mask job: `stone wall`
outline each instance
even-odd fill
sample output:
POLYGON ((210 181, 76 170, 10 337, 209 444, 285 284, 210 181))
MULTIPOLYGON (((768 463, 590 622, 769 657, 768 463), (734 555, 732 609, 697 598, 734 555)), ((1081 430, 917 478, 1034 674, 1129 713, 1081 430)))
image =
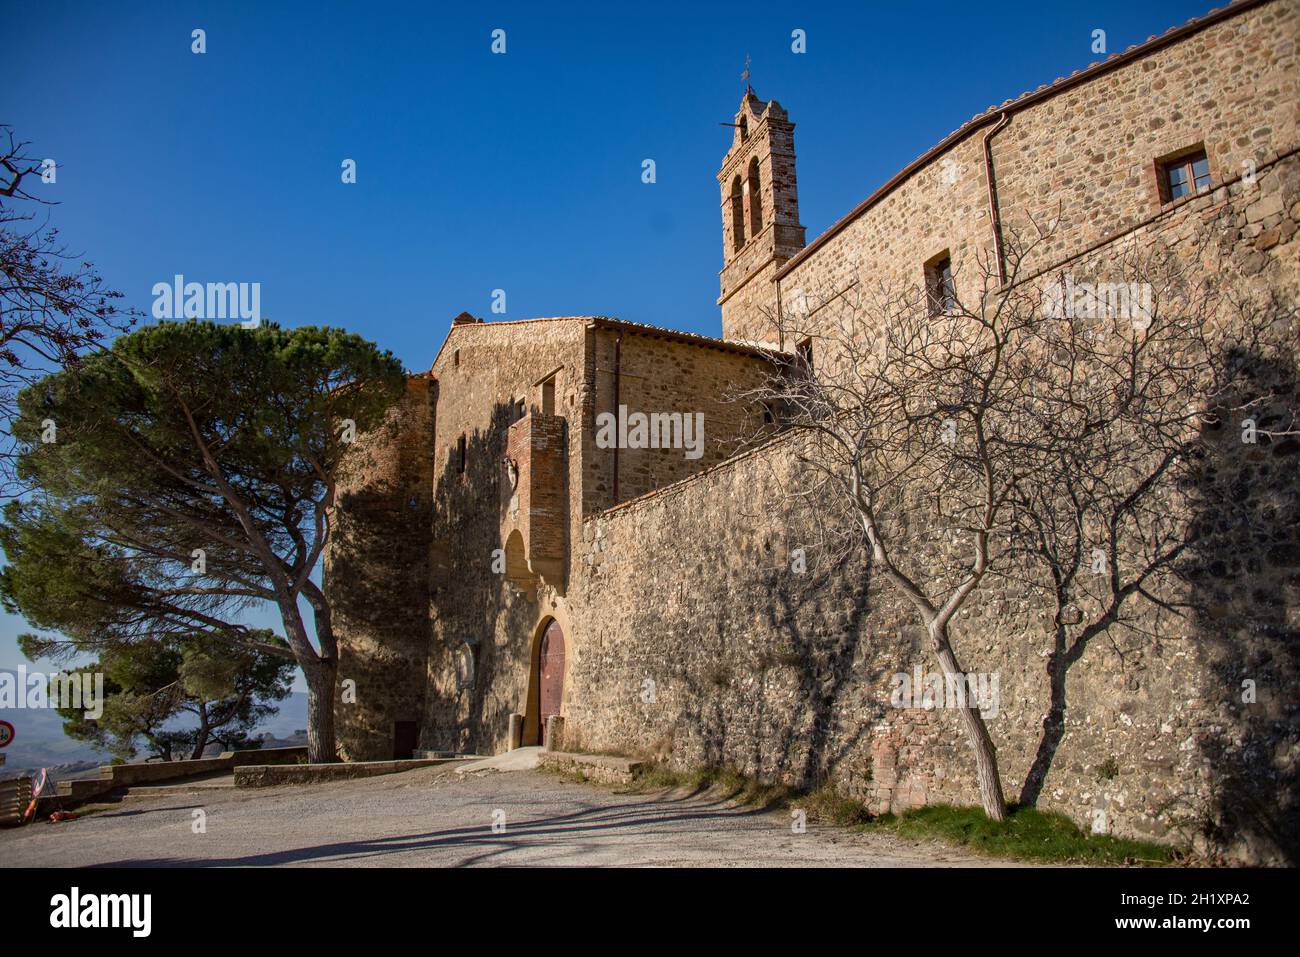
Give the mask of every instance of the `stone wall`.
MULTIPOLYGON (((913 611, 885 581, 875 579, 861 552, 829 568, 810 555, 801 574, 795 550, 814 540, 807 509, 790 504, 781 491, 801 482, 786 440, 585 522, 582 547, 592 568, 572 595, 568 611, 582 652, 569 663, 565 747, 657 758, 677 767, 728 766, 757 777, 807 787, 830 785, 882 812, 933 803, 978 804, 971 754, 952 710, 892 706, 895 675, 937 670, 913 611)), ((1099 640, 1068 673, 1069 730, 1052 763, 1039 806, 1062 811, 1086 828, 1140 837, 1196 839, 1207 815, 1213 815, 1221 769, 1207 741, 1224 738, 1220 709, 1230 707, 1240 682, 1206 667, 1206 635, 1151 606, 1143 611, 1160 640, 1118 652, 1099 640)), ((1036 752, 1050 693, 1043 660, 1050 645, 1050 615, 1029 588, 1003 583, 977 593, 954 625, 954 645, 965 669, 998 676, 1000 707, 989 720, 1008 796, 1014 801, 1036 752)), ((1292 773, 1279 779, 1259 753, 1250 756, 1274 793, 1294 779, 1295 709, 1279 698, 1296 680, 1284 670, 1273 675, 1271 710, 1254 720, 1289 722, 1290 731, 1269 738, 1288 755, 1292 773)))
MULTIPOLYGON (((890 677, 933 667, 910 609, 859 560, 841 567, 792 572, 793 550, 812 540, 808 510, 793 511, 782 491, 804 486, 784 440, 587 520, 578 541, 586 571, 572 587, 567 606, 580 652, 571 662, 566 697, 566 746, 660 757, 680 766, 721 764, 801 786, 829 783, 883 811, 939 801, 967 804, 978 801, 968 750, 951 712, 891 708, 890 677)), ((1235 425, 1222 431, 1231 466, 1185 500, 1192 547, 1185 570, 1195 592, 1166 595, 1200 610, 1177 615, 1138 601, 1133 625, 1094 642, 1069 672, 1067 732, 1042 790, 1041 805, 1061 810, 1086 826, 1136 836, 1214 837, 1246 859, 1276 860, 1297 849, 1295 793, 1300 744, 1295 637, 1300 618, 1300 497, 1295 480, 1300 444, 1293 437, 1260 446, 1241 445, 1235 425), (1258 697, 1243 704, 1245 679, 1258 697)), ((1122 244, 1183 250, 1239 294, 1300 299, 1300 154, 1261 166, 1253 183, 1237 181, 1187 200, 1120 238, 1122 244)), ((1048 703, 1049 603, 1031 588, 1001 579, 988 584, 956 621, 956 650, 965 669, 999 674, 1002 711, 988 723, 999 751, 1007 794, 1014 800, 1035 756, 1048 703)), ((1104 246, 1064 264, 1093 275, 1119 247, 1104 246)), ((921 568, 953 562, 922 543, 921 568)), ((1294 385, 1294 363, 1272 377, 1294 385)), ((924 529, 924 506, 909 510, 924 529)))
POLYGON ((434 456, 439 465, 434 492, 432 585, 427 671, 429 693, 421 733, 421 747, 492 753, 508 746, 510 714, 524 715, 524 741, 538 738, 533 673, 541 627, 550 616, 564 614, 566 589, 583 572, 571 542, 580 533, 582 516, 614 504, 614 449, 596 446, 596 414, 614 410, 615 347, 618 342, 619 402, 633 411, 703 412, 705 419, 704 455, 688 460, 681 449, 619 449, 618 499, 624 500, 720 462, 763 428, 762 415, 729 398, 739 388, 760 384, 771 365, 756 352, 609 320, 560 319, 455 326, 434 367, 441 386, 434 456), (557 379, 555 417, 541 415, 536 383, 553 372, 557 379), (533 522, 543 522, 548 552, 534 555, 533 522), (518 467, 517 487, 511 490, 504 458, 510 449, 518 467), (468 465, 459 471, 457 438, 466 434, 468 465), (556 542, 564 543, 558 571, 548 563, 556 542), (517 421, 516 399, 522 397, 531 412, 517 421), (496 549, 504 549, 505 568, 492 566, 496 549))
POLYGON ((424 708, 428 622, 432 455, 437 387, 433 380, 422 376, 409 379, 406 395, 384 426, 369 435, 359 436, 339 484, 331 540, 324 559, 324 583, 332 604, 332 624, 339 643, 339 696, 335 708, 337 736, 341 750, 351 760, 392 758, 396 721, 420 721, 424 708))
MULTIPOLYGON (((537 739, 535 668, 540 633, 553 617, 566 634, 565 747, 654 757, 679 766, 720 765, 802 786, 830 784, 880 810, 976 799, 972 762, 952 711, 892 705, 894 676, 935 670, 912 612, 856 553, 838 562, 794 552, 812 540, 817 507, 795 507, 782 491, 803 482, 787 438, 765 443, 761 410, 728 400, 771 368, 762 352, 597 318, 485 323, 457 321, 436 360, 437 427, 406 409, 407 439, 377 444, 383 466, 340 500, 349 564, 332 560, 326 574, 348 583, 338 625, 346 646, 341 677, 360 671, 364 719, 339 716, 352 756, 383 758, 392 719, 420 708, 422 748, 495 753, 510 746, 510 715, 522 714, 525 743, 537 739), (545 521, 567 508, 563 571, 495 571, 492 558, 517 528, 503 459, 513 440, 514 456, 546 456, 545 521), (616 489, 613 450, 596 447, 596 416, 623 403, 633 411, 705 411, 706 454, 694 461, 671 449, 619 450, 616 489), (555 417, 541 416, 540 381, 555 376, 555 417), (408 489, 424 514, 404 512, 408 489)), ((1192 617, 1145 604, 1138 619, 1152 641, 1096 640, 1068 673, 1068 730, 1052 763, 1040 801, 1095 829, 1136 836, 1207 835, 1255 860, 1296 854, 1297 670, 1300 547, 1294 476, 1300 445, 1292 440, 1240 451, 1232 467, 1190 494, 1198 537, 1189 572, 1206 601, 1192 617), (1241 701, 1242 680, 1257 683, 1258 702, 1241 701)), ((1000 213, 1007 237, 1041 214, 1056 220, 1053 239, 1034 250, 1018 280, 1037 283, 1066 268, 1092 278, 1123 245, 1158 243, 1196 255, 1200 267, 1251 294, 1300 295, 1300 158, 1297 151, 1296 4, 1243 2, 1229 17, 1014 112, 991 140, 1000 213), (1209 191, 1163 204, 1154 177, 1158 157, 1204 142, 1214 181, 1209 191)), ((770 303, 826 302, 869 280, 919 287, 925 263, 946 250, 966 296, 976 260, 993 246, 981 142, 999 114, 963 133, 788 264, 740 284, 723 311, 729 338, 771 340, 770 303)), ((1036 755, 1048 702, 1049 615, 1028 569, 1023 580, 981 589, 954 625, 956 650, 967 671, 998 675, 1000 709, 988 720, 1012 800, 1036 755)), ((915 524, 917 563, 952 563, 917 506, 894 517, 915 524)), ((530 457, 519 478, 536 492, 530 457)), ((829 307, 811 322, 835 321, 829 307)))
POLYGON ((507 577, 526 589, 531 588, 534 579, 543 576, 559 587, 563 587, 566 561, 569 517, 567 472, 569 463, 564 417, 533 412, 510 425, 506 452, 509 476, 502 486, 502 536, 511 568, 507 568, 507 577))
MULTIPOLYGON (((1085 81, 1024 105, 1010 100, 971 123, 890 188, 883 189, 790 261, 778 276, 783 310, 805 295, 814 305, 866 282, 915 286, 923 282, 924 264, 945 250, 951 255, 958 295, 972 296, 978 289, 977 261, 994 249, 982 141, 1006 111, 1007 121, 990 139, 998 215, 1006 241, 1033 228, 1030 221, 1061 223, 1050 241, 1039 246, 1026 266, 1031 273, 1133 229, 1165 209, 1157 183, 1157 161, 1178 151, 1203 144, 1215 186, 1228 184, 1300 147, 1300 50, 1300 6, 1288 0, 1238 4, 1224 17, 1169 44, 1109 69, 1106 65, 1085 81)), ((771 318, 760 306, 777 300, 776 294, 745 289, 752 310, 738 302, 723 312, 726 337, 760 342, 774 338, 771 318)))
POLYGON ((455 759, 409 759, 397 760, 350 761, 343 763, 321 764, 248 765, 237 767, 234 774, 235 788, 247 789, 295 785, 299 786, 385 775, 443 764, 455 759))
MULTIPOLYGON (((434 456, 432 539, 433 557, 424 677, 429 691, 421 726, 420 747, 471 753, 496 753, 508 744, 509 718, 526 698, 537 596, 563 587, 563 579, 547 581, 533 577, 513 582, 497 559, 519 524, 511 515, 511 497, 505 460, 513 425, 531 435, 533 416, 550 420, 545 432, 565 451, 581 438, 587 418, 587 319, 562 319, 455 325, 432 368, 441 385, 434 456), (542 417, 541 380, 555 377, 555 417, 542 417), (460 470, 458 440, 466 436, 466 466, 460 470), (520 419, 520 401, 527 417, 520 419)), ((547 464, 546 473, 567 498, 567 516, 582 513, 582 483, 578 460, 564 451, 564 458, 547 464)), ((534 488, 531 458, 521 457, 519 479, 547 501, 549 512, 560 510, 553 489, 534 488)), ((558 563, 567 573, 564 554, 558 563)))
POLYGON ((743 401, 745 390, 760 387, 771 373, 770 361, 755 352, 720 343, 704 345, 654 335, 651 331, 614 328, 597 329, 594 346, 594 392, 591 399, 593 416, 584 426, 582 447, 586 488, 584 513, 589 514, 636 497, 717 464, 758 439, 763 429, 762 408, 743 401), (617 450, 596 447, 596 415, 607 412, 617 414, 617 405, 625 405, 629 413, 677 412, 703 415, 704 433, 702 456, 689 459, 680 448, 626 448, 617 450), (613 486, 617 458, 617 495, 613 486))

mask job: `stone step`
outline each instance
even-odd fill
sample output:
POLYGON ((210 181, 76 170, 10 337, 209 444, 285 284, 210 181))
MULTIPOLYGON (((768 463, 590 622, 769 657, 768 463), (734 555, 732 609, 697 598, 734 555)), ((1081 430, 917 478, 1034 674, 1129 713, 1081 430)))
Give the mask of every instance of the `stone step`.
POLYGON ((590 779, 604 783, 619 784, 630 784, 646 765, 644 761, 613 755, 593 754, 553 751, 542 751, 539 756, 539 765, 565 771, 581 771, 590 779))

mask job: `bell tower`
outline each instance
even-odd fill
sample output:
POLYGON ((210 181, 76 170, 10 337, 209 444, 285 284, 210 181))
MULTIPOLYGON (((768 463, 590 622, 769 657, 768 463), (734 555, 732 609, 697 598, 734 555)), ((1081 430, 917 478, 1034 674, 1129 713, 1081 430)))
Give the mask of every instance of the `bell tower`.
POLYGON ((777 304, 776 271, 805 246, 805 228, 799 223, 793 132, 795 127, 777 100, 761 101, 748 85, 733 123, 733 139, 717 177, 720 184, 724 263, 719 280, 724 338, 761 342, 775 339, 773 320, 777 304))

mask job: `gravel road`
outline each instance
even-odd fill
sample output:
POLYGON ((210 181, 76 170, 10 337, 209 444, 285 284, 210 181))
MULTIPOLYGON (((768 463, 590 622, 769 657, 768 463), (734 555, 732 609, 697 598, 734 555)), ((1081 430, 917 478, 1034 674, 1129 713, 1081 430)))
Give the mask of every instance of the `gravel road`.
POLYGON ((259 790, 180 788, 135 796, 75 821, 0 831, 0 866, 411 866, 415 867, 553 865, 636 866, 987 866, 998 863, 962 850, 809 823, 806 833, 792 833, 789 811, 759 812, 713 796, 669 792, 632 795, 532 771, 490 771, 457 776, 444 766, 363 780, 259 790), (195 833, 196 811, 201 811, 206 833, 195 833))

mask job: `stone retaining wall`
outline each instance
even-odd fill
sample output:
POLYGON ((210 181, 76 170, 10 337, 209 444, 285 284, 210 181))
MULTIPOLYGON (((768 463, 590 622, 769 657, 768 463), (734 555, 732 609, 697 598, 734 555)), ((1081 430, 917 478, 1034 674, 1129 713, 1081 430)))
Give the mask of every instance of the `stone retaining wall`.
POLYGON ((542 751, 539 755, 539 768, 571 773, 581 773, 587 780, 608 784, 630 784, 647 762, 615 756, 572 753, 556 751, 542 751))
POLYGON ((326 764, 252 765, 235 768, 235 786, 239 788, 255 788, 287 785, 324 783, 329 781, 355 779, 389 774, 442 764, 455 759, 411 759, 405 760, 350 762, 326 764))

